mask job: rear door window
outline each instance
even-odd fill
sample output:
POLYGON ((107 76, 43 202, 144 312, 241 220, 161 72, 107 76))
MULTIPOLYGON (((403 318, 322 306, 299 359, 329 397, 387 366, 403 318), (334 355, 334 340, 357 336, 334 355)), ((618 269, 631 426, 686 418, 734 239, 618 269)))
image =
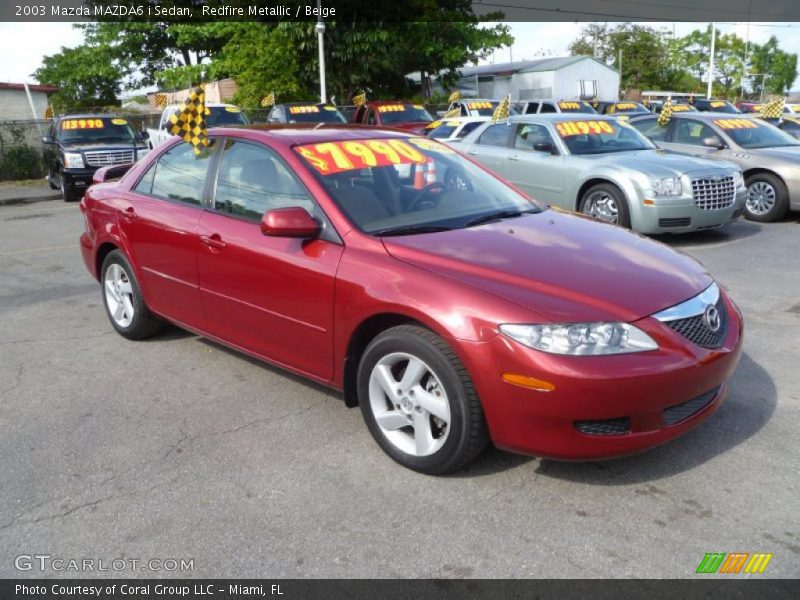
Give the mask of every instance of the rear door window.
MULTIPOLYGON (((201 150, 200 154, 195 154, 193 146, 188 143, 179 143, 161 156, 156 164, 150 185, 150 195, 160 198, 177 201, 199 206, 203 205, 203 196, 210 160, 216 141, 212 138, 208 147, 201 150)), ((136 191, 146 194, 148 174, 137 185, 136 191)))

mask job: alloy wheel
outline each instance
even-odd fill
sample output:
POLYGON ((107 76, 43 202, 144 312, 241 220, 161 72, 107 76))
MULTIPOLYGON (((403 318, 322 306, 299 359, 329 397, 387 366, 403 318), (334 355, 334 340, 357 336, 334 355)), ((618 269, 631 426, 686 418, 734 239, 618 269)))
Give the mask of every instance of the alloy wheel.
POLYGON ((423 361, 409 353, 398 352, 387 355, 380 359, 372 369, 369 381, 369 404, 376 423, 387 440, 400 451, 416 457, 429 456, 440 450, 447 439, 451 417, 449 401, 445 389, 436 373, 423 361))
POLYGON ((774 187, 765 181, 754 181, 748 188, 747 193, 746 208, 751 214, 760 215, 765 215, 771 211, 775 205, 777 198, 777 193, 774 187))
POLYGON ((619 219, 618 208, 615 200, 611 195, 604 191, 598 190, 589 195, 583 204, 582 212, 592 217, 605 222, 613 224, 617 224, 619 219))
POLYGON ((134 318, 133 291, 132 285, 128 275, 121 265, 114 263, 107 268, 104 280, 105 297, 109 313, 116 324, 121 327, 126 328, 130 326, 134 318))

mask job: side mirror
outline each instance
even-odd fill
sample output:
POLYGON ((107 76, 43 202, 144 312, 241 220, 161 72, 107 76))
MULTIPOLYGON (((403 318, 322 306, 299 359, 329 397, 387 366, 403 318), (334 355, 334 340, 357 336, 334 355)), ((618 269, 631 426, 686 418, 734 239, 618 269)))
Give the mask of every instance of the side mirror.
POLYGON ((320 225, 306 210, 300 207, 288 207, 267 211, 261 219, 261 231, 263 235, 274 237, 284 237, 309 239, 314 238, 319 234, 320 225))
POLYGON ((48 144, 53 143, 54 139, 49 136, 45 136, 41 139, 44 144, 48 144))
POLYGON ((722 149, 726 148, 725 143, 718 136, 715 135, 704 138, 702 142, 703 146, 716 149, 722 149))
POLYGON ((533 149, 536 151, 543 152, 551 154, 557 154, 558 152, 555 146, 550 142, 538 142, 533 144, 533 149))
POLYGON ((140 131, 142 132, 139 132, 138 136, 140 140, 145 141, 149 140, 150 138, 149 132, 145 131, 140 131))

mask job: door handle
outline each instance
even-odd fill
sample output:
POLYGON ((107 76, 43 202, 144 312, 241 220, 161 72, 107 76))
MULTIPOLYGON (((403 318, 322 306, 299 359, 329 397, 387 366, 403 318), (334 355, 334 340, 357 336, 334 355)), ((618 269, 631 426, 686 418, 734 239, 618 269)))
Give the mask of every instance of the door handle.
POLYGON ((122 212, 124 218, 128 220, 133 220, 137 218, 138 218, 138 216, 135 211, 134 207, 130 206, 128 208, 124 209, 123 214, 122 212))
POLYGON ((467 154, 470 155, 474 156, 478 154, 478 152, 474 150, 469 150, 468 149, 467 154))
POLYGON ((519 156, 517 155, 512 155, 508 157, 508 160, 513 161, 517 161, 519 160, 519 156))
POLYGON ((219 234, 212 234, 211 236, 201 235, 200 237, 200 241, 211 248, 217 249, 221 249, 226 247, 226 243, 222 240, 219 234))

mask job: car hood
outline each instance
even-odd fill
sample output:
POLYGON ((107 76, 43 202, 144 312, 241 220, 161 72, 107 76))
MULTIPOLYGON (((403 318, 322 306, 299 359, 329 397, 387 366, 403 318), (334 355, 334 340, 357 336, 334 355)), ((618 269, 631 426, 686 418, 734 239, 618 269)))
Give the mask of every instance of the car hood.
POLYGON ((712 278, 697 261, 662 244, 615 226, 600 223, 585 217, 549 210, 540 213, 471 228, 438 233, 382 238, 387 251, 397 259, 473 286, 526 307, 552 322, 634 321, 679 303, 696 295, 711 284, 712 278))
MULTIPOLYGON (((88 151, 111 151, 130 150, 134 147, 133 143, 117 142, 105 142, 83 143, 77 142, 75 143, 64 143, 63 147, 65 151, 79 152, 88 151)), ((140 143, 136 145, 137 149, 143 149, 144 147, 140 143)))
POLYGON ((785 160, 795 162, 800 161, 800 145, 796 146, 778 147, 751 149, 743 149, 747 152, 750 152, 758 156, 772 158, 770 159, 785 160))
POLYGON ((659 149, 649 149, 630 152, 615 152, 604 154, 596 154, 578 155, 580 159, 588 160, 598 167, 607 167, 629 169, 642 172, 648 175, 664 177, 669 176, 677 176, 696 171, 723 171, 724 169, 718 161, 686 155, 659 149))

